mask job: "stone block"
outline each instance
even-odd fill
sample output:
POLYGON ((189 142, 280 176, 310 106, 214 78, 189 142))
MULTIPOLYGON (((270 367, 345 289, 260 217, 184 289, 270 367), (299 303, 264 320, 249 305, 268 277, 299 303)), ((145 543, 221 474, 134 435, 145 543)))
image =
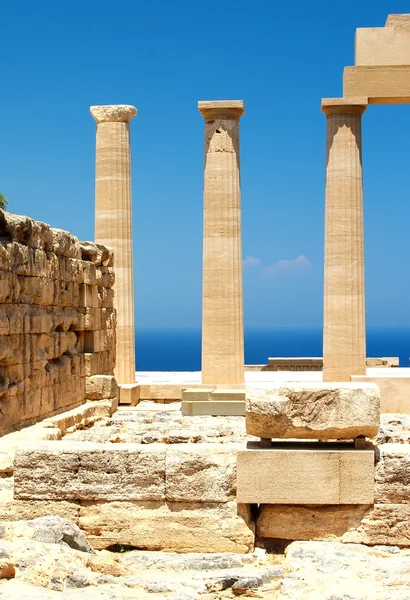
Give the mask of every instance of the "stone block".
POLYGON ((248 449, 237 452, 237 500, 241 503, 276 504, 372 504, 374 500, 374 450, 334 449, 323 448, 319 446, 309 449, 294 448, 248 449))
POLYGON ((253 551, 254 541, 254 527, 248 507, 240 506, 233 502, 223 504, 155 502, 131 502, 81 502, 79 525, 93 547, 97 549, 103 549, 116 544, 129 545, 148 550, 160 550, 174 552, 223 552, 246 553, 253 551))
POLYGON ((216 389, 215 386, 203 386, 196 388, 188 388, 182 390, 182 399, 184 402, 187 401, 193 402, 194 401, 206 401, 211 400, 211 396, 212 392, 216 389))
POLYGON ((351 382, 365 381, 376 384, 380 390, 380 409, 381 413, 410 413, 410 377, 395 376, 389 374, 389 376, 351 376, 351 382))
POLYGON ((96 353, 89 352, 84 354, 84 373, 87 377, 101 373, 112 373, 115 365, 115 353, 113 349, 102 352, 96 353))
POLYGON ((140 399, 140 385, 137 383, 133 384, 121 384, 118 386, 119 392, 119 404, 123 405, 127 405, 134 406, 138 404, 140 399))
POLYGON ((387 66, 410 65, 410 26, 404 27, 363 28, 356 29, 355 44, 355 66, 387 66))
POLYGON ((365 515, 373 509, 372 505, 303 506, 293 505, 276 505, 262 504, 256 520, 256 536, 263 538, 269 538, 289 540, 334 540, 339 539, 350 530, 360 526, 365 515))
POLYGON ((94 375, 86 378, 86 398, 90 400, 97 400, 113 398, 117 396, 118 392, 118 386, 115 377, 110 375, 94 375))
POLYGON ((149 385, 140 385, 140 399, 159 400, 181 400, 183 385, 181 384, 170 384, 152 383, 149 385))
POLYGON ((206 415, 213 416, 245 416, 245 402, 241 400, 239 401, 231 400, 223 401, 213 400, 211 401, 183 401, 181 410, 184 416, 202 416, 206 415))
POLYGON ((208 386, 199 386, 182 390, 182 415, 212 415, 216 416, 220 415, 243 416, 245 413, 245 391, 243 385, 235 387, 225 386, 224 387, 208 386))
POLYGON ((410 102, 410 66, 359 66, 355 67, 345 67, 344 72, 344 98, 367 97, 369 104, 397 104, 410 102))
POLYGON ((0 502, 0 523, 4 521, 11 521, 28 520, 40 517, 53 515, 68 519, 78 525, 80 506, 79 502, 53 501, 19 500, 13 499, 9 502, 0 502))
POLYGON ((379 458, 376 464, 375 473, 375 501, 380 504, 394 504, 409 503, 410 469, 410 445, 406 444, 382 444, 378 449, 379 458))
POLYGON ((183 444, 169 446, 166 455, 166 499, 175 502, 214 502, 223 503, 234 499, 236 491, 236 453, 242 446, 238 444, 223 445, 219 444, 205 444, 199 445, 183 444))
POLYGON ((159 445, 117 444, 113 446, 81 442, 62 442, 47 443, 16 450, 15 461, 15 498, 25 500, 160 500, 165 499, 165 448, 159 445))
POLYGON ((372 437, 377 434, 380 421, 380 394, 376 385, 369 383, 305 383, 247 386, 246 417, 246 433, 262 438, 293 439, 350 439, 361 435, 372 437))
POLYGON ((374 505, 307 506, 271 505, 261 505, 256 521, 256 533, 258 537, 288 540, 339 540, 345 543, 410 547, 410 504, 376 504, 374 505))

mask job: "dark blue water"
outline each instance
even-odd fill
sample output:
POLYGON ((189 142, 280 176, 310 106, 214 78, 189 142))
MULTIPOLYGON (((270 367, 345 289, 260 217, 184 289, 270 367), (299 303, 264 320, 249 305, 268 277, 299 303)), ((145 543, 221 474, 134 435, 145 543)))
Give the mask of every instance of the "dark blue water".
MULTIPOLYGON (((136 337, 136 349, 137 367, 139 371, 200 371, 201 359, 201 330, 138 330, 136 337)), ((320 328, 310 329, 289 329, 251 330, 245 331, 245 364, 266 364, 268 357, 322 356, 322 332, 320 328)), ((410 346, 410 329, 374 328, 369 327, 367 331, 367 357, 400 356, 400 366, 409 366, 410 346)))

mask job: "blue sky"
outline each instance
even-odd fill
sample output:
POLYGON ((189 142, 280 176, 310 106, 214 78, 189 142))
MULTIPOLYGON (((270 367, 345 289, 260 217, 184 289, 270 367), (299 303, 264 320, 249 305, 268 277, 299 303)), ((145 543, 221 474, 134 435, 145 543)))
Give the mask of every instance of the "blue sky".
MULTIPOLYGON (((342 7, 329 2, 254 0, 223 0, 210 4, 187 0, 139 2, 135 1, 80 0, 60 1, 3 0, 0 4, 0 21, 2 25, 0 191, 9 198, 9 210, 67 229, 82 239, 94 239, 94 185, 95 125, 88 108, 93 104, 127 103, 136 105, 140 115, 132 120, 134 254, 137 327, 200 327, 201 293, 203 160, 203 120, 197 110, 197 100, 244 99, 246 112, 241 121, 241 142, 245 327, 320 326, 322 318, 324 182, 325 172, 325 118, 320 111, 320 98, 341 96, 343 66, 352 65, 355 27, 383 26, 388 13, 408 12, 408 2, 345 0, 342 7)), ((410 110, 409 106, 373 107, 363 117, 367 312, 368 325, 410 326, 410 276, 409 253, 410 191, 410 110)))

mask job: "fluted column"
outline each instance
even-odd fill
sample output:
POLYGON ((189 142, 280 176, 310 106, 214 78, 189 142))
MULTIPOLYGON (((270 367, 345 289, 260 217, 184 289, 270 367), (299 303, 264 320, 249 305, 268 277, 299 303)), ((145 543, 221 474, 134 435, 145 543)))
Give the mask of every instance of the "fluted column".
POLYGON ((244 112, 243 101, 217 101, 215 102, 199 102, 198 107, 205 120, 204 218, 203 233, 203 293, 202 316, 202 384, 244 384, 244 341, 243 318, 242 268, 239 138, 239 119, 244 112))
POLYGON ((327 382, 349 382, 351 375, 366 375, 364 252, 361 117, 366 108, 367 101, 330 100, 323 100, 322 109, 327 118, 327 158, 326 181, 325 236, 324 285, 323 379, 327 382))
POLYGON ((126 105, 115 105, 111 106, 92 106, 90 110, 97 123, 96 148, 95 234, 95 241, 111 247, 114 251, 114 260, 116 279, 114 291, 114 306, 117 312, 117 346, 115 375, 119 384, 134 384, 136 380, 135 373, 134 291, 133 284, 131 172, 130 163, 130 119, 137 114, 135 107, 126 105))

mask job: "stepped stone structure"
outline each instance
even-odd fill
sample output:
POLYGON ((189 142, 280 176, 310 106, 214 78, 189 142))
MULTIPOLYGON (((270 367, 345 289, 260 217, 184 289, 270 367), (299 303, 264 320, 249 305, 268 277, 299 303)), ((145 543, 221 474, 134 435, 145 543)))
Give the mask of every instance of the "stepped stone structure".
POLYGON ((243 320, 242 265, 240 184, 239 120, 244 112, 243 101, 215 101, 213 102, 199 102, 198 107, 205 120, 204 220, 203 272, 202 339, 202 384, 244 384, 244 343, 243 320))
POLYGON ((90 110, 97 124, 96 143, 96 180, 95 203, 95 239, 97 243, 105 244, 113 249, 116 262, 116 285, 114 303, 117 313, 117 358, 115 374, 120 386, 120 403, 125 404, 137 404, 139 397, 139 387, 136 383, 135 364, 134 293, 132 247, 132 205, 131 184, 130 119, 137 114, 135 107, 127 105, 113 105, 111 106, 92 106, 90 110))
POLYGON ((361 118, 368 104, 391 104, 410 103, 410 15, 389 15, 385 28, 357 28, 355 44, 355 66, 344 68, 343 98, 322 99, 322 109, 327 118, 327 146, 324 291, 323 373, 324 381, 350 381, 350 377, 362 377, 366 375, 365 319, 363 229, 362 164, 361 118))
POLYGON ((69 233, 23 216, 18 216, 0 210, 0 434, 83 404, 88 397, 93 400, 112 399, 117 398, 117 385, 113 375, 115 363, 115 335, 116 315, 113 306, 113 292, 114 276, 112 251, 101 245, 79 241, 69 233))

